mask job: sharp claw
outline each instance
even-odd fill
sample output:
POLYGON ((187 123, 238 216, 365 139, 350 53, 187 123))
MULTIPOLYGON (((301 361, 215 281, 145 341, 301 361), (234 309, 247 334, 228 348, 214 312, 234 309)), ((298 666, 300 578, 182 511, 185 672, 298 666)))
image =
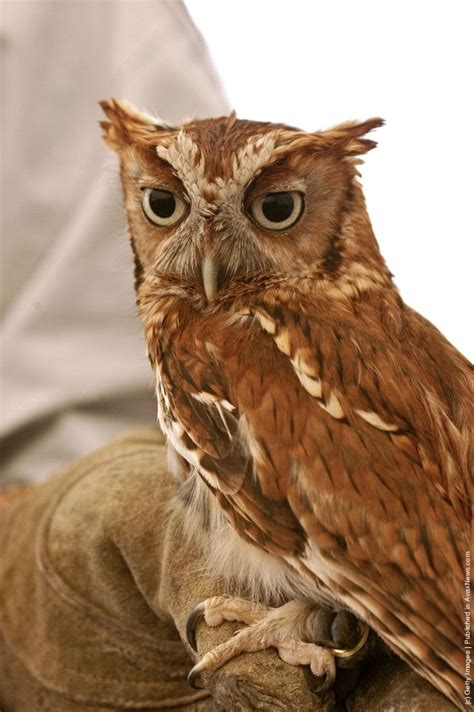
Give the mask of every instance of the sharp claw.
POLYGON ((326 672, 324 681, 323 682, 318 691, 320 693, 326 692, 332 688, 335 682, 335 675, 329 672, 326 672))
POLYGON ((319 695, 328 691, 333 687, 335 680, 335 675, 330 671, 325 671, 324 678, 322 683, 316 687, 311 687, 311 691, 319 695))
POLYGON ((323 694, 324 692, 328 692, 328 690, 332 690, 336 681, 336 674, 334 670, 326 670, 322 683, 316 687, 311 687, 311 691, 319 695, 323 694))
POLYGON ((198 668, 198 664, 192 668, 187 677, 187 684, 193 689, 203 689, 203 688, 196 684, 196 680, 199 676, 200 672, 198 668))
MULTIPOLYGON (((185 632, 187 641, 194 651, 197 652, 196 631, 196 626, 199 619, 204 616, 205 608, 204 604, 200 603, 192 610, 187 620, 185 632)), ((191 676, 192 670, 190 674, 191 676)), ((189 683, 189 676, 188 681, 189 683)))

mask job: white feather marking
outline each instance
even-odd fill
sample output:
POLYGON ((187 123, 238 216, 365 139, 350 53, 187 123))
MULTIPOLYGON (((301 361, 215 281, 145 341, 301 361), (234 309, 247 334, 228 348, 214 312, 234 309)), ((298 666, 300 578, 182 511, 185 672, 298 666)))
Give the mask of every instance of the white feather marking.
POLYGON ((322 384, 315 371, 304 359, 300 351, 297 351, 295 355, 291 360, 293 366, 296 374, 301 384, 310 395, 317 398, 321 398, 322 394, 322 384))
POLYGON ((196 467, 200 467, 197 451, 186 448, 183 441, 185 430, 181 423, 170 416, 169 411, 169 400, 162 382, 158 369, 156 371, 156 392, 158 408, 158 420, 161 428, 166 437, 175 450, 191 464, 196 467))
POLYGON ((252 424, 246 416, 242 415, 239 420, 239 433, 238 437, 240 441, 246 443, 248 449, 251 454, 256 466, 263 465, 266 463, 266 457, 256 436, 252 424))
POLYGON ((317 401, 321 408, 330 414, 334 419, 340 419, 344 417, 344 413, 340 402, 334 391, 331 393, 327 403, 323 403, 323 402, 319 400, 317 401))
POLYGON ((256 311, 255 314, 256 318, 258 319, 261 326, 265 331, 273 335, 276 333, 276 325, 275 321, 270 318, 266 313, 260 311, 256 311))
POLYGON ((190 394, 194 399, 209 405, 218 403, 222 407, 229 412, 235 411, 235 406, 225 399, 220 399, 216 396, 207 392, 203 391, 197 394, 190 394))
POLYGON ((237 151, 232 160, 233 174, 233 180, 242 186, 246 185, 250 179, 254 177, 257 172, 270 161, 274 153, 276 138, 274 131, 269 133, 256 139, 251 137, 244 146, 237 151))
POLYGON ((212 488, 216 490, 220 490, 221 484, 219 478, 215 473, 208 470, 200 465, 197 469, 200 475, 212 488))
POLYGON ((221 400, 220 403, 220 405, 226 409, 227 411, 231 412, 235 410, 235 406, 230 403, 229 401, 225 400, 221 400))
POLYGON ((290 338, 289 331, 286 329, 282 329, 278 335, 274 339, 275 342, 280 351, 286 355, 291 355, 291 351, 290 338))
POLYGON ((321 398, 322 394, 322 384, 320 379, 308 376, 307 374, 295 368, 295 372, 301 384, 310 395, 317 398, 321 398))
POLYGON ((217 409, 225 428, 230 441, 232 441, 232 436, 229 430, 228 426, 221 408, 221 404, 217 401, 216 401, 215 405, 217 409))
POLYGON ((181 129, 172 143, 166 147, 161 145, 157 146, 157 152, 160 157, 168 162, 173 168, 185 187, 189 196, 197 208, 199 210, 206 214, 213 212, 213 205, 203 198, 202 194, 205 190, 209 189, 211 185, 205 176, 205 163, 203 155, 198 159, 199 148, 192 138, 181 129))
POLYGON ((160 393, 164 403, 164 404, 167 410, 168 410, 170 405, 168 396, 164 387, 161 379, 157 371, 157 388, 158 387, 160 392, 158 395, 159 397, 160 393))
POLYGON ((384 283, 385 280, 383 274, 379 270, 372 268, 367 267, 367 266, 357 262, 353 262, 350 266, 350 271, 355 274, 361 275, 368 278, 372 282, 384 283))
POLYGON ((190 396, 199 402, 210 405, 214 403, 214 402, 219 399, 214 395, 210 393, 202 391, 196 394, 194 393, 190 396))
POLYGON ((355 277, 354 282, 354 283, 360 293, 368 290, 372 288, 374 285, 373 281, 365 277, 355 277))
POLYGON ((293 365, 295 369, 313 378, 317 378, 317 374, 316 370, 305 361, 302 355, 301 351, 297 351, 295 355, 291 360, 293 365))
POLYGON ((368 423, 374 427, 383 431, 391 432, 395 432, 399 429, 397 425, 385 422, 378 414, 373 411, 367 411, 356 409, 355 412, 368 423))

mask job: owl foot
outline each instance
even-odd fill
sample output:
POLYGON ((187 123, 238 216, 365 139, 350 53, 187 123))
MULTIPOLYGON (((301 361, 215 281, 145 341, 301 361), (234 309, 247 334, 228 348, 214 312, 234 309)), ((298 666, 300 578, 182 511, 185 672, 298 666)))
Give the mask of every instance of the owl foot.
POLYGON ((188 642, 196 652, 196 623, 203 617, 208 626, 215 627, 226 621, 239 621, 249 626, 237 631, 231 638, 204 655, 188 674, 188 683, 195 688, 197 676, 204 671, 218 669, 231 659, 242 653, 259 651, 274 646, 283 661, 293 665, 308 665, 315 676, 323 679, 316 692, 323 692, 331 688, 335 680, 336 672, 335 656, 346 657, 363 648, 369 631, 361 637, 362 630, 353 616, 346 612, 336 613, 317 609, 314 605, 299 601, 291 601, 278 608, 274 608, 240 599, 217 595, 201 603, 192 611, 187 621, 186 632, 188 642), (347 641, 347 633, 354 638, 348 615, 354 620, 360 641, 356 644, 350 643, 352 650, 341 646, 347 641), (342 613, 346 614, 345 620, 337 620, 342 613), (323 645, 314 644, 320 639, 323 645))

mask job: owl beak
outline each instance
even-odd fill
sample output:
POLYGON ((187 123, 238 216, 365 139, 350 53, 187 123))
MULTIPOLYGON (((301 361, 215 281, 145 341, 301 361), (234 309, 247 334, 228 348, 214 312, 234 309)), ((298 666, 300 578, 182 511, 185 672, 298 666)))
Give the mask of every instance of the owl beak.
POLYGON ((218 264, 210 257, 203 257, 201 264, 201 269, 204 291, 208 301, 211 302, 214 298, 217 292, 217 286, 218 264))

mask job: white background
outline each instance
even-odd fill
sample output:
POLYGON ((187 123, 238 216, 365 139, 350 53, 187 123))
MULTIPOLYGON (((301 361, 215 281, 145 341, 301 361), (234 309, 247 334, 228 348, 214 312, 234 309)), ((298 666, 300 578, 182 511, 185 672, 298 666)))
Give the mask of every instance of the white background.
POLYGON ((380 0, 346 0, 342 2, 311 0, 187 0, 189 11, 207 41, 231 104, 241 118, 280 121, 309 130, 323 129, 341 121, 380 116, 388 122, 372 136, 379 141, 379 147, 367 155, 362 175, 369 211, 379 244, 406 302, 428 318, 467 356, 474 357, 474 341, 471 324, 473 256, 473 163, 474 155, 473 68, 474 5, 468 0, 433 1, 421 0, 384 2, 380 0))

